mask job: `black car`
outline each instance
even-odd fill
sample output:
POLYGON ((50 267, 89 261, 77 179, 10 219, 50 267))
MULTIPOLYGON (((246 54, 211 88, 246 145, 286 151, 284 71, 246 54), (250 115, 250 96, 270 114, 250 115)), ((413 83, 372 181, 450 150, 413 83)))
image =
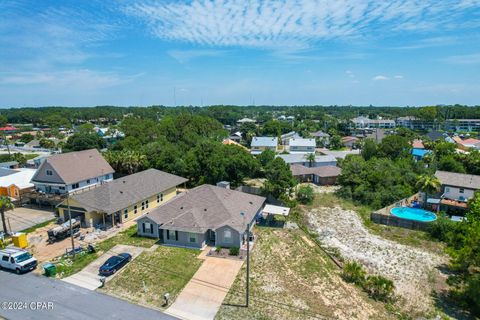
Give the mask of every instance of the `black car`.
POLYGON ((113 274, 129 262, 131 261, 132 257, 129 253, 120 253, 119 255, 110 257, 100 268, 99 270, 99 274, 104 276, 108 276, 113 274))

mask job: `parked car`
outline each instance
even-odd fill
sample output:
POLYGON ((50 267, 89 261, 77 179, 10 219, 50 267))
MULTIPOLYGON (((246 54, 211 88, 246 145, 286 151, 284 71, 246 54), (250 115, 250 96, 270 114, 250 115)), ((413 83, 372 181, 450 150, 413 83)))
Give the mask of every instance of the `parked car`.
POLYGON ((129 253, 120 253, 119 255, 110 257, 104 264, 100 267, 99 272, 100 275, 107 276, 111 275, 115 273, 125 265, 129 262, 131 261, 132 257, 129 253))
POLYGON ((18 274, 30 271, 37 267, 37 261, 28 251, 18 248, 7 248, 0 251, 0 267, 2 268, 9 269, 14 271, 18 274))

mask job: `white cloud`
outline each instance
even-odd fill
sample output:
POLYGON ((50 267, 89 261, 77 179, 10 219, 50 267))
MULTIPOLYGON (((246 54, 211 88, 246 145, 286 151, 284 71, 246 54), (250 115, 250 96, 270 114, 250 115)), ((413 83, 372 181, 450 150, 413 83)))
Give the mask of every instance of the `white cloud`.
MULTIPOLYGON (((366 34, 370 35, 409 31, 441 30, 445 28, 467 27, 466 19, 458 19, 465 13, 480 6, 480 0, 393 0, 387 1, 365 0, 281 0, 274 1, 258 0, 245 1, 241 0, 226 0, 220 1, 202 0, 167 2, 147 0, 128 5, 122 9, 129 15, 138 17, 145 22, 154 36, 165 40, 186 42, 209 46, 237 46, 267 48, 282 48, 299 49, 311 47, 317 41, 361 36, 366 34)), ((473 29, 478 24, 470 25, 473 29)))
POLYGON ((176 60, 181 63, 187 63, 191 60, 202 57, 217 57, 222 55, 226 52, 225 51, 219 50, 171 50, 167 52, 171 56, 176 60))
POLYGON ((442 60, 445 62, 453 64, 460 64, 467 65, 476 64, 480 64, 480 52, 479 54, 475 54, 461 55, 451 56, 444 59, 442 60))
POLYGON ((402 79, 405 78, 401 75, 396 75, 395 74, 394 79, 402 79))
POLYGON ((373 76, 372 80, 377 81, 384 81, 389 80, 389 77, 382 75, 378 75, 374 77, 373 76))

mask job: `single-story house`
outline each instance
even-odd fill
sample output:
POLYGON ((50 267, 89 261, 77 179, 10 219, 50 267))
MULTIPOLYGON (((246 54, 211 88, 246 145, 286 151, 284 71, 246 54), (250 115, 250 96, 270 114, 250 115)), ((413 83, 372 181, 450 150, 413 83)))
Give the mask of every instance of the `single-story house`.
POLYGON ((352 136, 341 137, 342 144, 346 147, 351 148, 355 147, 358 143, 360 139, 356 137, 352 136))
POLYGON ((144 171, 113 180, 91 190, 72 195, 57 206, 60 217, 68 219, 69 215, 68 209, 70 206, 70 215, 74 218, 79 218, 85 227, 93 227, 97 225, 110 226, 129 221, 139 217, 171 199, 177 194, 177 187, 188 180, 178 176, 154 169, 149 169, 144 171))
POLYGON ((292 165, 299 165, 316 167, 323 166, 336 166, 337 162, 336 158, 332 156, 328 155, 316 155, 314 161, 310 162, 307 158, 308 154, 281 154, 276 156, 283 159, 287 164, 292 165))
POLYGON ((276 137, 253 137, 251 143, 251 154, 256 155, 257 155, 268 149, 274 152, 278 152, 278 138, 276 137))
POLYGON ((330 142, 330 136, 329 134, 322 131, 319 131, 309 134, 318 141, 318 144, 324 147, 328 145, 330 142))
POLYGON ((315 139, 312 139, 294 138, 289 141, 289 152, 292 153, 315 153, 316 143, 315 139))
POLYGON ((308 167, 301 165, 292 165, 290 166, 292 173, 292 175, 297 178, 301 182, 312 182, 319 185, 335 185, 337 178, 341 173, 341 168, 334 166, 308 167))
POLYGON ((35 169, 30 169, 23 168, 15 170, 3 169, 3 173, 0 177, 0 196, 7 196, 15 200, 21 199, 23 193, 27 192, 32 190, 34 186, 30 181, 36 171, 35 169), (4 170, 13 171, 7 174, 4 170))
POLYGON ((205 184, 180 194, 163 205, 156 208, 149 213, 137 219, 138 234, 145 237, 159 238, 161 243, 167 245, 197 248, 203 248, 207 245, 226 247, 240 247, 245 243, 247 235, 246 231, 249 224, 252 229, 257 215, 261 214, 266 198, 212 185, 205 184))

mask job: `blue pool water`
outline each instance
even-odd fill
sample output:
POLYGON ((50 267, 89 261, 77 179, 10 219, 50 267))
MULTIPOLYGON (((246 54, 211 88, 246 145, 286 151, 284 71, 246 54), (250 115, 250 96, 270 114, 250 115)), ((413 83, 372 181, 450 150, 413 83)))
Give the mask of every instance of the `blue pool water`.
POLYGON ((437 218, 435 214, 429 211, 423 210, 423 209, 404 207, 395 207, 390 210, 391 214, 404 219, 414 220, 419 221, 426 222, 430 222, 436 220, 437 218))

